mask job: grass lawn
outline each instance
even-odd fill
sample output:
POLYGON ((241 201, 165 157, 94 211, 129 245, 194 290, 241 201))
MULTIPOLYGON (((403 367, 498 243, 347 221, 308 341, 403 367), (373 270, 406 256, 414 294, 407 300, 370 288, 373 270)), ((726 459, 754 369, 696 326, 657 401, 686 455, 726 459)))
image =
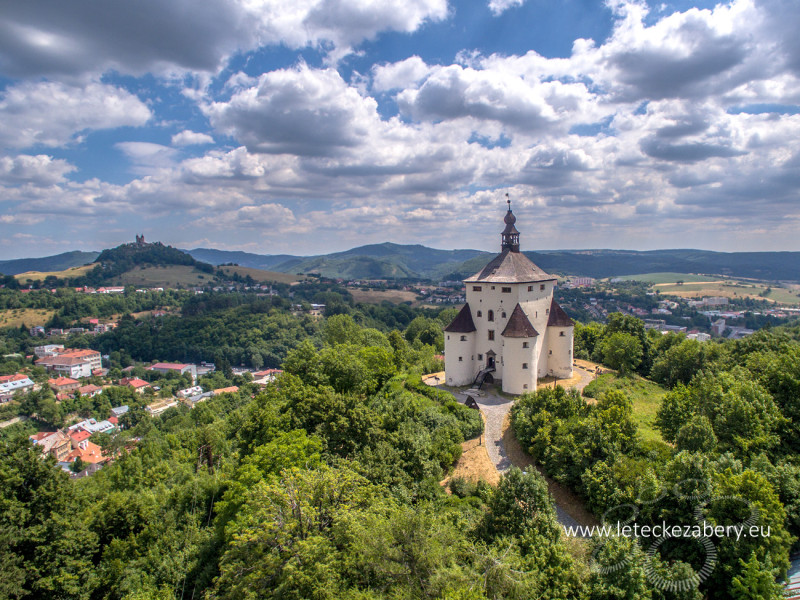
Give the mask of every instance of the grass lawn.
POLYGON ((621 377, 615 374, 609 373, 600 376, 583 390, 595 397, 607 391, 617 389, 625 393, 633 402, 633 417, 637 425, 639 432, 644 440, 663 440, 660 433, 654 426, 655 417, 667 390, 653 382, 638 376, 628 377, 621 377))

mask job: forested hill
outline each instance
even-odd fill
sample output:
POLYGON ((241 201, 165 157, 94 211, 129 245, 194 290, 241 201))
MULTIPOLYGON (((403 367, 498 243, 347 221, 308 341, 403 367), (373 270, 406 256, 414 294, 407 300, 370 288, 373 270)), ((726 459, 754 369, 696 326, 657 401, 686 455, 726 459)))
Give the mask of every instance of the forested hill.
POLYGON ((31 271, 46 272, 62 271, 70 268, 80 266, 91 263, 98 257, 99 253, 95 252, 72 251, 52 256, 37 258, 28 258, 0 261, 0 273, 8 275, 14 275, 31 271))
MULTIPOLYGON (((364 278, 401 278, 460 279, 478 272, 493 254, 477 250, 438 250, 419 245, 403 245, 385 243, 358 247, 347 251, 317 256, 263 255, 207 249, 197 249, 187 251, 197 258, 216 264, 234 262, 240 265, 289 273, 317 273, 329 277, 364 278)), ((641 251, 600 249, 596 250, 564 250, 525 252, 528 257, 545 270, 555 273, 599 278, 658 272, 698 273, 759 279, 800 281, 800 252, 734 252, 730 253, 688 249, 641 251)))
POLYGON ((103 250, 95 261, 96 267, 86 275, 86 279, 91 283, 98 283, 109 280, 138 267, 148 267, 181 265, 194 267, 209 273, 213 273, 213 267, 209 264, 200 262, 188 254, 171 246, 165 245, 160 242, 139 244, 133 243, 121 245, 115 248, 103 250))
MULTIPOLYGON (((234 263, 240 266, 287 273, 317 273, 326 277, 356 279, 460 279, 478 272, 494 253, 477 250, 445 250, 429 248, 421 245, 377 244, 358 247, 346 251, 314 256, 299 256, 283 254, 266 255, 201 248, 183 251, 158 243, 137 247, 134 243, 103 251, 97 258, 97 262, 106 264, 193 265, 192 260, 215 265, 234 263)), ((600 278, 658 272, 695 273, 769 280, 800 281, 800 252, 717 252, 688 249, 641 251, 599 249, 595 250, 564 250, 525 252, 537 265, 552 273, 600 278)), ((93 253, 72 252, 51 257, 0 262, 0 272, 11 275, 33 270, 52 271, 90 263, 93 253)))

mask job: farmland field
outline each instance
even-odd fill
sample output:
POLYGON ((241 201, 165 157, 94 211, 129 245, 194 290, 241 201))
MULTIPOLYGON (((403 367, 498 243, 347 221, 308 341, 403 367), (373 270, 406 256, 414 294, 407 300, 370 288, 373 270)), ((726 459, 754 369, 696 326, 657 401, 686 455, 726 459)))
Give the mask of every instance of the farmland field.
POLYGON ((612 278, 627 281, 636 281, 657 284, 673 284, 678 281, 689 282, 702 282, 717 279, 710 276, 693 274, 666 272, 656 273, 651 273, 622 276, 612 278))
POLYGON ((309 279, 306 276, 283 273, 239 266, 223 266, 219 269, 229 276, 235 273, 242 277, 250 276, 254 280, 261 283, 265 283, 274 282, 290 284, 302 280, 309 279))
POLYGON ((372 290, 351 289, 347 290, 352 294, 355 302, 370 303, 379 304, 384 301, 388 301, 397 304, 405 302, 415 302, 417 298, 415 292, 400 290, 372 290))
POLYGON ((655 285, 654 289, 666 295, 673 295, 685 298, 698 298, 706 296, 721 296, 731 298, 742 298, 765 299, 780 303, 796 305, 800 303, 800 298, 795 291, 762 283, 748 283, 732 280, 711 282, 713 281, 686 283, 681 285, 665 283, 655 285), (764 296, 760 295, 765 292, 769 287, 771 291, 764 296))
POLYGON ((19 283, 23 284, 35 281, 42 281, 49 276, 54 276, 58 278, 74 278, 84 275, 97 265, 91 264, 78 267, 74 267, 63 271, 45 272, 31 271, 15 275, 15 277, 19 283))

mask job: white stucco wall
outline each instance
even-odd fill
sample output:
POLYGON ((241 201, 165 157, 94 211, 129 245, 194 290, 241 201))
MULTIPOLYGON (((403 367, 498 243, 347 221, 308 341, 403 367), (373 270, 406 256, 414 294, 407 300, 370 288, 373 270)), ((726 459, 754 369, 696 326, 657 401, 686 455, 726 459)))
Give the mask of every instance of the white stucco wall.
POLYGON ((536 349, 535 338, 506 338, 505 343, 506 353, 504 359, 505 363, 504 370, 505 375, 502 380, 502 388, 504 392, 518 395, 523 393, 535 391, 537 382, 535 366, 536 362, 536 349), (523 347, 527 344, 528 348, 523 347))
POLYGON ((573 339, 574 327, 549 327, 547 333, 547 340, 548 354, 547 358, 548 370, 548 374, 561 378, 570 378, 573 374, 573 339))
POLYGON ((459 333, 445 332, 445 377, 448 385, 459 386, 471 384, 477 372, 476 367, 474 347, 475 333, 459 333))

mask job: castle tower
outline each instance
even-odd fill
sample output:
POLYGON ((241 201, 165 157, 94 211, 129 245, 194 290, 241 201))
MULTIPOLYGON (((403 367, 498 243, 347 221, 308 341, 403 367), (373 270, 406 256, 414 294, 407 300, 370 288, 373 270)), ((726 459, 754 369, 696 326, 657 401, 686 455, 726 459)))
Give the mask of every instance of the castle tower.
POLYGON ((520 233, 515 226, 516 220, 508 199, 508 209, 504 219, 505 227, 501 234, 501 253, 494 258, 478 273, 464 280, 467 302, 453 321, 445 329, 445 367, 447 384, 454 386, 472 385, 479 378, 490 374, 495 382, 501 381, 503 392, 518 394, 535 391, 538 378, 549 376, 567 378, 572 377, 573 323, 552 296, 557 279, 542 270, 520 252, 520 233))

